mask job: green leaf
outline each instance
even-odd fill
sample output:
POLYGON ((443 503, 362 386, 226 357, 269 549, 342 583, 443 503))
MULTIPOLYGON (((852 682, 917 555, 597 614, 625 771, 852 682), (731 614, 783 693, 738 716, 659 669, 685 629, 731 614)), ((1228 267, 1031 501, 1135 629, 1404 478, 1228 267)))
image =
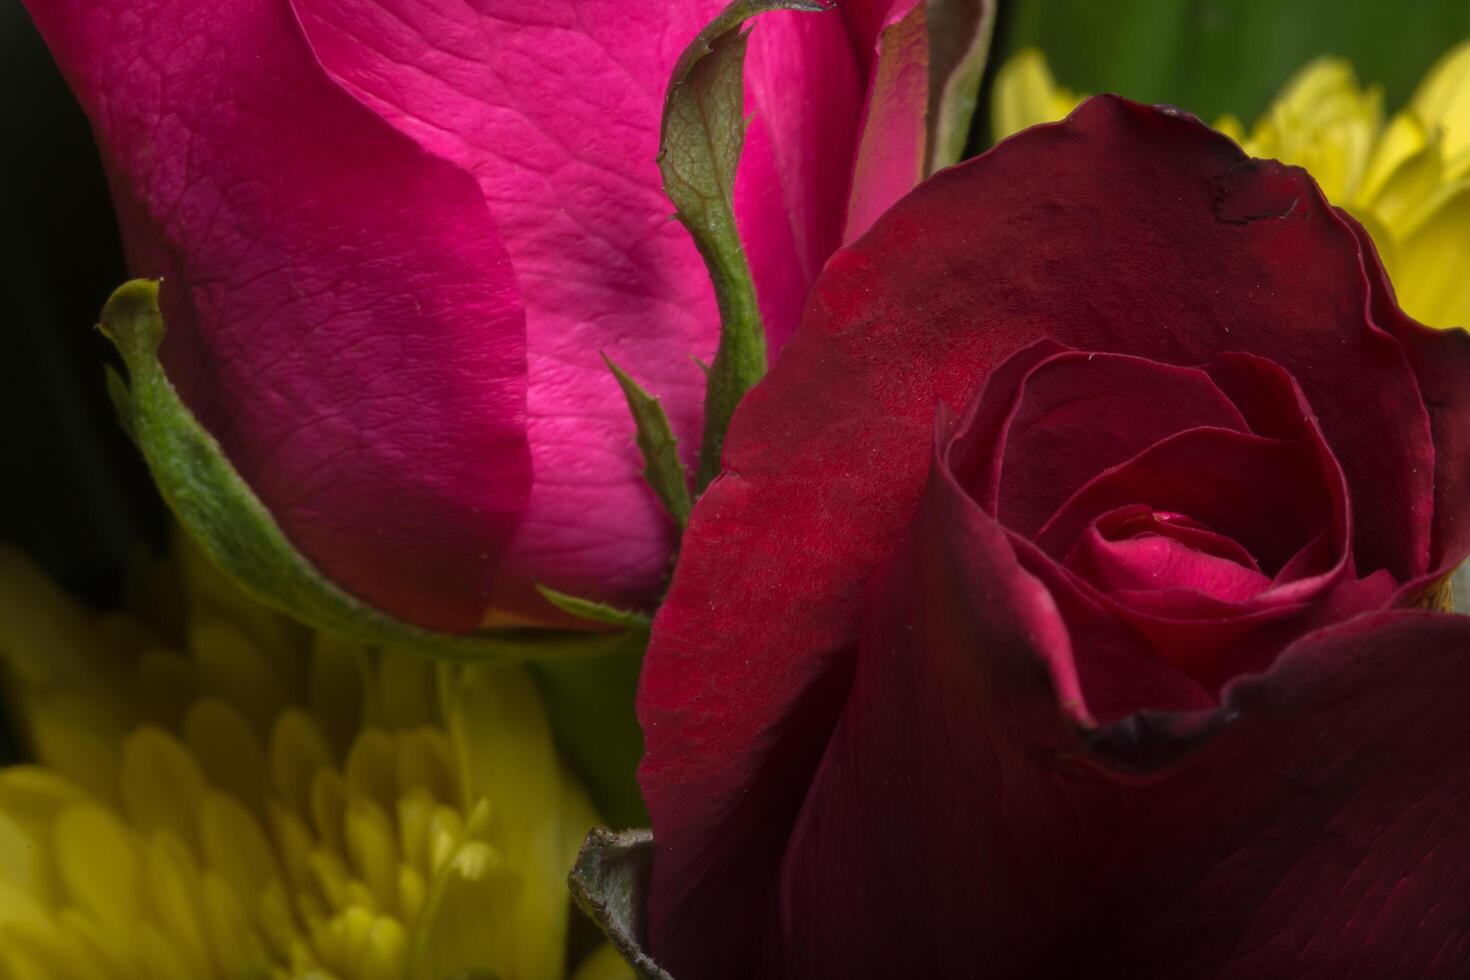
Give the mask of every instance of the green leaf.
POLYGON ((371 644, 390 645, 463 661, 517 661, 550 658, 587 658, 618 650, 628 641, 618 634, 524 628, 481 631, 463 636, 432 632, 387 616, 340 589, 294 549, 268 511, 234 469, 215 439, 198 423, 167 378, 156 354, 165 334, 157 281, 135 280, 118 287, 103 309, 99 328, 117 346, 128 369, 129 381, 109 381, 109 391, 127 428, 147 462, 161 494, 185 528, 220 567, 255 597, 317 628, 371 644))
POLYGON ((568 880, 574 898, 578 905, 599 927, 633 969, 638 980, 674 980, 643 950, 644 912, 654 847, 652 833, 646 829, 616 833, 597 827, 588 835, 568 880))
POLYGON ((742 75, 747 41, 740 29, 746 20, 762 12, 780 9, 819 12, 829 7, 814 0, 735 0, 696 36, 677 62, 666 94, 658 159, 667 195, 677 208, 676 218, 688 229, 709 270, 721 319, 720 342, 710 370, 705 407, 705 421, 695 485, 697 494, 719 473, 725 434, 739 400, 764 374, 768 365, 765 336, 751 274, 738 235, 733 206, 733 184, 745 133, 742 75))
POLYGON ((929 46, 929 95, 925 174, 929 175, 963 158, 971 121, 976 108, 980 82, 986 66, 995 21, 997 0, 928 0, 925 12, 929 46))
POLYGON ((644 477, 681 530, 686 526, 692 505, 685 469, 678 455, 677 442, 667 417, 658 399, 652 396, 604 354, 603 358, 622 389, 636 426, 636 439, 645 463, 644 477))

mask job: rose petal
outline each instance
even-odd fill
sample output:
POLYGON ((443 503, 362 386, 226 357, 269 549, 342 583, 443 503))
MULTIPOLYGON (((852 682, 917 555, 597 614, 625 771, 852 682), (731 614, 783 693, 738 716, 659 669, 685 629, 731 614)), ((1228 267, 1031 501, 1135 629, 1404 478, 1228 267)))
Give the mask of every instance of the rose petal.
POLYGON ((1324 577, 1335 577, 1341 568, 1351 575, 1355 564, 1349 545, 1353 538, 1354 518, 1345 475, 1298 383, 1277 364, 1255 355, 1236 352, 1221 355, 1206 368, 1214 380, 1246 415, 1253 432, 1266 436, 1293 440, 1304 447, 1304 457, 1315 461, 1319 479, 1328 494, 1330 515, 1326 526, 1276 571, 1274 596, 1281 600, 1302 598, 1320 588, 1324 577))
POLYGON ((652 885, 650 942, 656 957, 674 937, 706 937, 706 963, 742 963, 745 932, 717 891, 736 870, 752 896, 767 898, 762 849, 784 841, 807 788, 852 661, 863 584, 894 547, 923 489, 936 404, 962 406, 1009 355, 1044 338, 1192 366, 1230 349, 1262 352, 1299 378, 1347 475, 1355 507, 1376 519, 1358 538, 1358 569, 1410 577, 1428 568, 1433 452, 1417 382, 1394 338, 1362 324, 1369 293, 1356 238, 1301 171, 1245 161, 1234 144, 1189 118, 1104 97, 1086 102, 1068 122, 1018 135, 982 157, 942 172, 899 202, 863 238, 828 261, 798 332, 766 380, 743 402, 726 445, 726 468, 691 517, 675 579, 645 662, 638 707, 648 743, 641 778, 659 844, 652 885), (1395 439, 1362 439, 1393 419, 1395 439))
POLYGON ((1239 602, 1250 598, 1270 587, 1272 580, 1255 569, 1237 561, 1198 550, 1180 541, 1156 534, 1117 540, 1105 539, 1094 525, 1085 530, 1066 557, 1064 565, 1104 592, 1135 590, 1186 590, 1229 602, 1239 602))
POLYGON ((1071 494, 1101 472, 1132 457, 1163 438, 1189 428, 1205 426, 1246 430, 1245 419, 1204 370, 1113 354, 1075 351, 1059 354, 1033 368, 1024 381, 1017 406, 1006 429, 995 512, 1003 524, 1023 534, 1035 533, 1071 494))
MULTIPOLYGON (((292 0, 318 56, 335 77, 364 103, 426 147, 474 171, 509 248, 526 306, 529 368, 529 436, 536 469, 531 501, 497 582, 497 605, 524 608, 539 605, 528 584, 533 579, 566 592, 624 603, 650 600, 666 576, 674 529, 644 484, 623 396, 599 355, 604 353, 660 397, 688 462, 698 449, 705 379, 695 360, 709 361, 717 341, 718 321, 704 266, 683 228, 672 220, 656 163, 664 90, 677 55, 724 3, 708 0, 655 8, 603 0, 483 0, 445 5, 413 0, 292 0)), ((841 237, 871 53, 888 9, 914 5, 887 1, 838 14, 770 13, 753 22, 747 66, 747 105, 753 120, 735 186, 737 214, 774 354, 791 334, 811 283, 841 237)), ((922 102, 913 125, 923 128, 922 102)))
MULTIPOLYGON (((871 69, 866 101, 853 158, 851 191, 842 241, 849 242, 866 232, 873 222, 922 178, 925 160, 929 95, 929 43, 925 4, 914 0, 890 0, 876 5, 884 15, 881 29, 876 35, 876 56, 871 69)), ((854 21, 861 3, 842 9, 854 21)), ((863 45, 867 31, 859 26, 854 44, 863 45)))
POLYGON ((1137 505, 1123 508, 1100 517, 1093 525, 1105 540, 1116 541, 1146 535, 1156 535, 1171 539, 1203 553, 1226 559, 1251 570, 1260 571, 1254 559, 1238 542, 1210 531, 1184 515, 1167 512, 1158 512, 1146 507, 1137 505))
POLYGON ((1359 241, 1365 278, 1369 286, 1371 314, 1376 325, 1398 337, 1417 376, 1434 435, 1434 541, 1429 578, 1460 563, 1470 551, 1470 521, 1461 520, 1458 503, 1470 497, 1470 387, 1463 382, 1470 373, 1470 333, 1463 329, 1435 330, 1416 322, 1395 305, 1393 289, 1370 237, 1356 220, 1344 212, 1340 215, 1359 241))
POLYGON ((1281 623, 1299 623, 1306 608, 1300 603, 1232 603, 1196 592, 1177 590, 1106 594, 1013 532, 1010 541, 1023 569, 1045 584, 1077 640, 1074 655, 1087 722, 1112 723, 1142 710, 1163 711, 1205 710, 1215 707, 1222 684, 1242 671, 1268 663, 1287 640, 1278 639, 1272 647, 1261 636, 1281 623), (1254 658, 1248 661, 1239 655, 1243 649, 1254 658))
POLYGON ((1470 884, 1463 824, 1470 815, 1465 659, 1470 653, 1470 618, 1403 611, 1364 616, 1300 640, 1262 677, 1235 683, 1220 710, 1191 720, 1140 720, 1089 736, 1076 728, 1054 694, 1056 653, 1045 631, 1025 625, 1036 615, 1025 577, 997 569, 970 537, 952 535, 953 515, 934 507, 883 587, 876 588, 852 690, 782 861, 781 914, 785 975, 815 978, 858 976, 1183 976, 1369 978, 1451 976, 1470 954, 1470 884))
POLYGON ((391 614, 428 626, 465 631, 478 624, 504 543, 517 527, 531 479, 525 432, 525 333, 516 285, 503 245, 471 177, 423 151, 349 98, 323 73, 285 4, 229 0, 207 5, 140 0, 95 5, 73 0, 32 0, 27 5, 97 130, 135 276, 164 276, 162 298, 170 331, 160 352, 170 379, 295 545, 331 579, 391 614))
POLYGON ((1307 632, 1362 612, 1386 608, 1399 587, 1384 569, 1360 580, 1353 577, 1349 562, 1341 558, 1326 571, 1285 585, 1277 584, 1239 600, 1179 587, 1105 591, 1083 574, 1059 565, 1029 542, 1015 541, 1023 566, 1047 585, 1077 635, 1089 638, 1078 646, 1076 659, 1090 716, 1108 723, 1143 710, 1179 710, 1170 693, 1137 683, 1139 661, 1151 659, 1167 663, 1196 683, 1211 706, 1227 683, 1239 676, 1267 669, 1287 644, 1307 632), (1107 636, 1105 656, 1094 654, 1096 636, 1107 636))
POLYGON ((843 16, 776 10, 758 17, 751 25, 745 75, 747 116, 751 119, 736 179, 735 201, 739 230, 748 256, 773 359, 795 331, 807 293, 827 258, 841 244, 867 74, 843 16))
POLYGON ((1330 522, 1331 499, 1322 475, 1297 443, 1217 428, 1196 428, 1166 438, 1126 462, 1102 473, 1080 488, 1034 533, 1036 544, 1061 561, 1091 521, 1126 505, 1143 504, 1154 510, 1181 513, 1246 547, 1266 572, 1273 573, 1330 522))
POLYGON ((536 472, 531 501, 497 583, 497 606, 532 606, 531 578, 568 593, 625 603, 647 601, 665 575, 674 530, 644 483, 626 402, 599 352, 635 373, 640 383, 660 396, 687 458, 697 449, 704 383, 694 359, 712 356, 718 324, 706 273, 685 230, 671 219, 656 162, 664 88, 677 55, 722 4, 708 0, 657 9, 601 0, 509 0, 443 4, 413 0, 292 0, 315 52, 329 71, 359 100, 424 146, 472 171, 506 241, 526 307, 529 438, 536 472))

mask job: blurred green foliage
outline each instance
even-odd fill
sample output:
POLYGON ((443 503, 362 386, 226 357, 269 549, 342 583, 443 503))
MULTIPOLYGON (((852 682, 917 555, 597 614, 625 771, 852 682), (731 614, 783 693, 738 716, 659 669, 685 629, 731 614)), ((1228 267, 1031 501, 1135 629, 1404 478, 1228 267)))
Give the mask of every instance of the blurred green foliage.
POLYGON ((1113 91, 1139 101, 1172 103, 1209 120, 1227 111, 1249 124, 1296 69, 1321 54, 1341 55, 1355 64, 1361 82, 1382 84, 1388 109, 1402 105, 1434 60, 1470 34, 1470 0, 1001 0, 1001 23, 993 66, 1024 47, 1038 47, 1045 53, 1060 84, 1081 92, 1113 91))

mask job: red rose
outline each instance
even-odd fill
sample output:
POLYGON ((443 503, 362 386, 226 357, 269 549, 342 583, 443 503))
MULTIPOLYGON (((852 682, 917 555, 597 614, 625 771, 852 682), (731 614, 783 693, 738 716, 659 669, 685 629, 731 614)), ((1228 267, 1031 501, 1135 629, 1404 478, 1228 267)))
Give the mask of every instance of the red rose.
POLYGON ((657 621, 639 702, 649 750, 641 774, 657 841, 648 911, 650 953, 679 980, 719 977, 1450 977, 1470 974, 1470 619, 1417 609, 1470 546, 1470 335, 1426 329, 1401 313, 1366 235, 1299 170, 1253 159, 1190 118, 1105 97, 927 182, 827 264, 794 342, 734 420, 722 476, 694 512, 671 594, 657 621))

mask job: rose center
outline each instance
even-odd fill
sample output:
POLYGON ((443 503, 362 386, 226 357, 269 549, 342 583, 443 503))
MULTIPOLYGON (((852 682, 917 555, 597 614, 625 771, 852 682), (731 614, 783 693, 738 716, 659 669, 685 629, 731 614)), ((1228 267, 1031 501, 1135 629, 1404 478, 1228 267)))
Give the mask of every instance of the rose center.
POLYGON ((1140 647, 1190 678, 1212 699, 1229 679, 1274 655, 1275 646, 1256 634, 1323 602, 1335 589, 1355 583, 1350 548, 1350 519, 1345 479, 1304 398, 1290 376, 1273 363, 1252 355, 1226 354, 1203 366, 1172 365, 1123 354, 1072 351, 1048 340, 1017 353, 993 372, 956 434, 947 456, 951 470, 977 503, 1005 528, 1019 554, 1064 598, 1077 604, 1067 618, 1102 623, 1081 637, 1091 649, 1140 647))

